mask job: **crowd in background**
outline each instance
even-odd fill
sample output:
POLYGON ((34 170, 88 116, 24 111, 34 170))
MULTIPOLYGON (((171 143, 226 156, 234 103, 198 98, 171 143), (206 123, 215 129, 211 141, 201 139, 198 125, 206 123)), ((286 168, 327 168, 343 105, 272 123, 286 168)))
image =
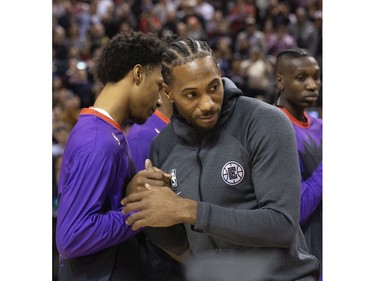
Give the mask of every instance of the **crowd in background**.
MULTIPOLYGON (((174 35, 181 37, 186 36, 207 41, 214 51, 223 76, 229 77, 247 96, 258 98, 272 104, 277 92, 274 81, 274 68, 277 54, 282 50, 294 47, 300 47, 308 49, 318 61, 322 70, 322 0, 235 0, 231 1, 221 0, 204 1, 200 0, 129 0, 88 0, 84 1, 72 0, 53 0, 52 11, 52 51, 53 56, 52 61, 52 102, 53 118, 52 122, 53 190, 53 215, 56 219, 57 201, 57 184, 59 167, 63 150, 71 129, 77 121, 81 108, 91 106, 103 86, 94 79, 94 58, 103 46, 118 32, 133 30, 156 33, 163 37, 174 35)), ((321 96, 315 112, 321 117, 321 96)))

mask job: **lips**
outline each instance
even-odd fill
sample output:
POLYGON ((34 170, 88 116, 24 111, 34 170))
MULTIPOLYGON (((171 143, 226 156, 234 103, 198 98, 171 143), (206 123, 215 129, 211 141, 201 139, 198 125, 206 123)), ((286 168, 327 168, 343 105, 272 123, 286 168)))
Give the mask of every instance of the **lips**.
POLYGON ((304 99, 308 101, 312 101, 310 102, 315 101, 319 98, 318 97, 317 95, 309 95, 311 96, 306 96, 304 99))
POLYGON ((304 100, 311 102, 315 102, 319 97, 319 94, 317 93, 315 94, 310 94, 304 97, 304 100))
POLYGON ((206 116, 201 116, 200 119, 202 122, 207 123, 211 123, 216 122, 218 114, 217 116, 216 112, 215 114, 213 114, 206 116))

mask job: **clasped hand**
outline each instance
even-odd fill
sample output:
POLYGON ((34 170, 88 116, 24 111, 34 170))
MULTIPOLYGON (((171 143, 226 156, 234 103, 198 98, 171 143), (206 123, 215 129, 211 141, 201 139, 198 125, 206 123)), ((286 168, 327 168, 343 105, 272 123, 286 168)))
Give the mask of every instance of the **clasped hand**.
POLYGON ((132 230, 138 230, 139 228, 148 226, 153 227, 167 227, 179 223, 174 216, 178 210, 180 197, 175 194, 169 187, 170 174, 167 174, 155 167, 153 167, 151 161, 147 159, 145 162, 145 170, 138 172, 129 184, 127 190, 127 196, 120 201, 123 206, 124 204, 123 213, 128 213, 133 211, 137 211, 127 218, 126 223, 132 226, 132 230))

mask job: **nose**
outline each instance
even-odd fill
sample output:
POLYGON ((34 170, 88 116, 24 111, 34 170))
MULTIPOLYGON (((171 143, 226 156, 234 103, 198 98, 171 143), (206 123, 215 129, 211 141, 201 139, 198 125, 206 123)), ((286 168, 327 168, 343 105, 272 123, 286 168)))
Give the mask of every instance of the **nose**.
POLYGON ((201 112, 208 112, 212 110, 214 106, 214 103, 210 95, 206 94, 201 98, 199 105, 199 108, 201 112))
POLYGON ((308 79, 307 79, 306 83, 307 89, 312 90, 316 90, 318 87, 318 82, 316 81, 314 80, 316 79, 310 78, 308 79))

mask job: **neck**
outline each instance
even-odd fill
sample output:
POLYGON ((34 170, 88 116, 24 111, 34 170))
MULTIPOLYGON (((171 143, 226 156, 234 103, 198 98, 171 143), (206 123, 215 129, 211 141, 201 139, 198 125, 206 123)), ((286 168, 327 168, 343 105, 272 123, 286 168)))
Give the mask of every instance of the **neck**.
POLYGON ((278 105, 278 106, 283 107, 290 113, 293 117, 302 122, 307 122, 307 120, 305 120, 304 113, 304 108, 297 108, 293 107, 289 104, 287 104, 283 102, 282 103, 281 99, 278 105))
POLYGON ((129 89, 129 87, 120 87, 119 85, 121 82, 114 84, 105 86, 96 100, 93 106, 95 108, 99 108, 105 110, 113 119, 115 121, 119 124, 123 124, 127 120, 129 115, 128 106, 128 95, 124 94, 124 89, 129 89))
POLYGON ((173 113, 173 109, 172 104, 165 105, 163 102, 163 105, 157 108, 161 113, 169 119, 170 119, 173 113))

